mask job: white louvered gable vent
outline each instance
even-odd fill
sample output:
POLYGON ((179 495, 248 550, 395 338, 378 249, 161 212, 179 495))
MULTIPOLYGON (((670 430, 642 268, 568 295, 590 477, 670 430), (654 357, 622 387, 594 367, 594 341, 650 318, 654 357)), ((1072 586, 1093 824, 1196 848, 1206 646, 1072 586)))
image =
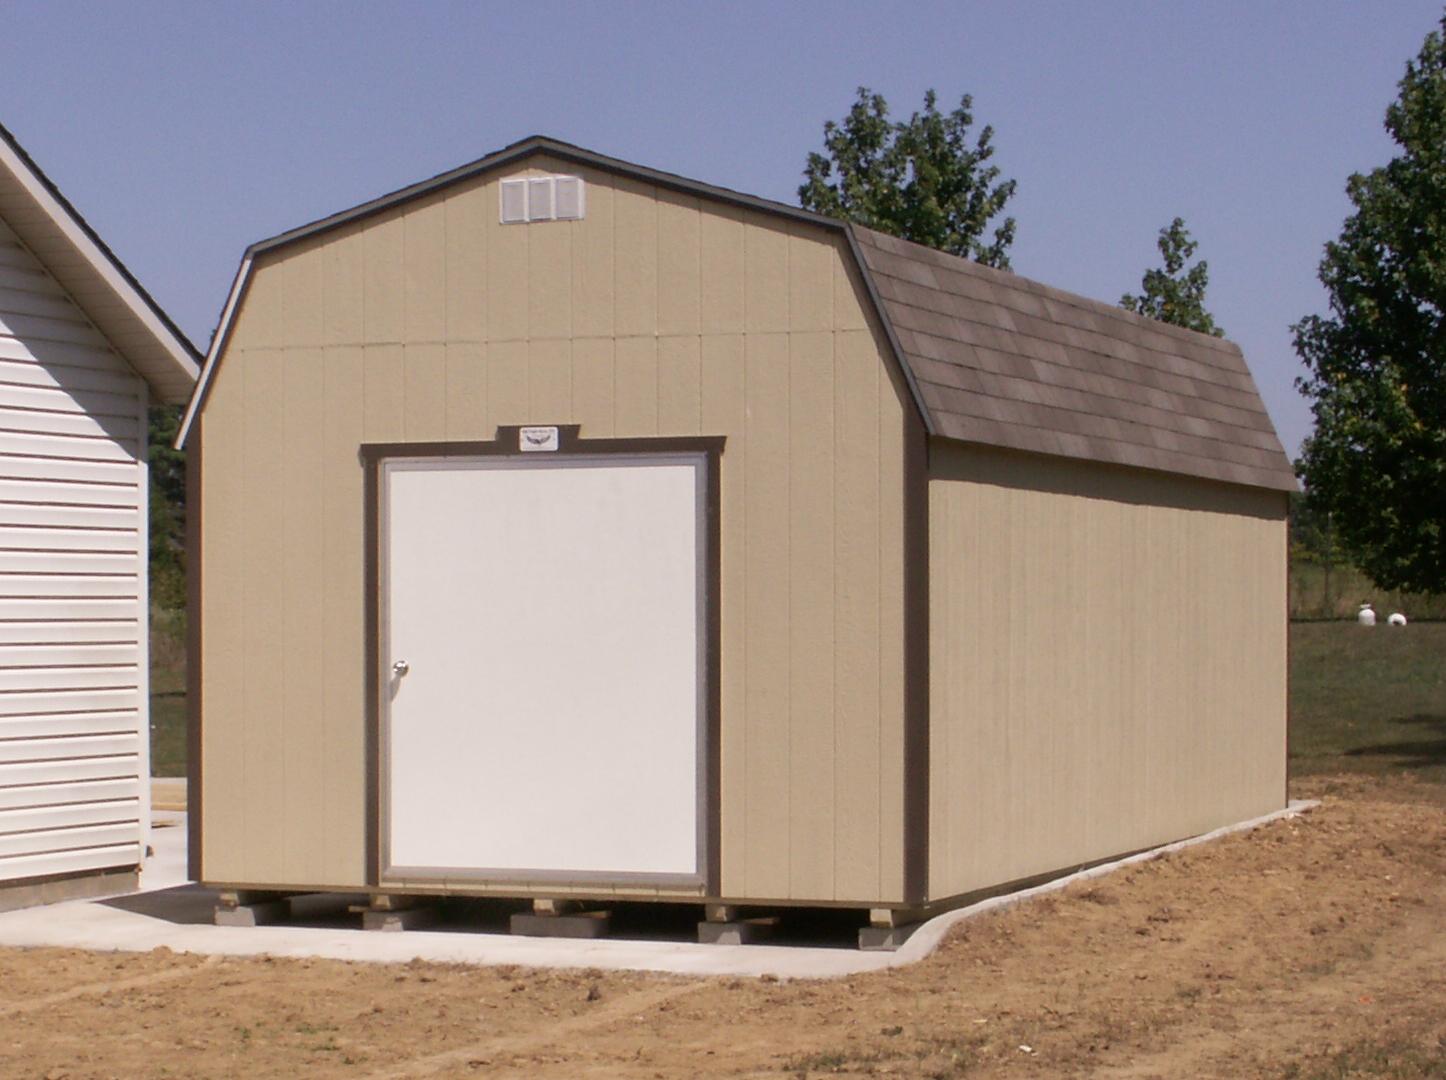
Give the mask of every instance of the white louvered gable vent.
POLYGON ((503 224, 527 222, 527 201, 526 180, 503 180, 500 186, 500 220, 503 224))
POLYGON ((556 217, 560 220, 580 220, 584 214, 584 184, 580 177, 558 176, 555 181, 555 203, 556 217))
POLYGON ((532 178, 528 184, 528 219, 532 221, 551 220, 555 218, 554 205, 554 177, 532 178))
POLYGON ((499 215, 502 224, 511 224, 555 220, 578 220, 583 218, 585 210, 585 184, 579 176, 544 176, 540 177, 505 179, 501 181, 499 215))

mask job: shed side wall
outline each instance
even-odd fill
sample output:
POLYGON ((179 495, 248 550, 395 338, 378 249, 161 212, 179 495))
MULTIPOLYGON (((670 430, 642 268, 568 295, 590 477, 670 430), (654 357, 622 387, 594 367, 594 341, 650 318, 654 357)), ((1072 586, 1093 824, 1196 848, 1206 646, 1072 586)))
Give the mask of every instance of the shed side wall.
POLYGON ((942 899, 1185 837, 1280 808, 1285 800, 1286 618, 1286 500, 1283 494, 940 442, 931 447, 931 899, 942 899))
POLYGON ((266 257, 258 264, 206 407, 204 427, 204 868, 214 882, 352 887, 364 882, 364 792, 362 473, 356 450, 361 442, 492 439, 499 425, 580 423, 582 437, 722 435, 722 893, 739 898, 871 903, 902 899, 903 642, 902 453, 906 398, 884 360, 886 346, 841 238, 822 229, 655 189, 622 177, 534 160, 531 167, 481 178, 266 257), (504 175, 580 172, 588 183, 585 220, 500 226, 497 181, 504 175))
POLYGON ((145 385, 8 227, 0 224, 0 885, 24 879, 138 866, 149 822, 149 772, 146 688, 147 662, 145 385))

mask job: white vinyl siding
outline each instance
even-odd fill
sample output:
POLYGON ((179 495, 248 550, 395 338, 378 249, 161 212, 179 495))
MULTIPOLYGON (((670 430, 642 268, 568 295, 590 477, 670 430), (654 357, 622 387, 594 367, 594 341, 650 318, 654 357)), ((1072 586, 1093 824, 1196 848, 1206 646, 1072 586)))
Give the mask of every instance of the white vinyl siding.
POLYGON ((148 822, 147 660, 145 386, 9 229, 0 224, 0 886, 25 879, 137 866, 142 855, 148 822))

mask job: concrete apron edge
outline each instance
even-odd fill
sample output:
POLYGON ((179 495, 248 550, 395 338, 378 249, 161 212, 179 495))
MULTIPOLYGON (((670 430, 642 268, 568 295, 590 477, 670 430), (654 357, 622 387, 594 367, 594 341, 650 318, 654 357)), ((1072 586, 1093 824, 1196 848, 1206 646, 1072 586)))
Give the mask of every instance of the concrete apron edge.
POLYGON ((404 963, 415 960, 476 965, 640 971, 691 976, 776 977, 782 979, 834 979, 916 963, 931 955, 957 923, 1193 846, 1299 815, 1320 805, 1313 801, 1293 801, 1281 810, 1059 877, 1040 885, 945 912, 921 924, 896 952, 881 952, 767 945, 721 945, 693 943, 529 938, 422 930, 388 933, 281 926, 242 928, 177 924, 108 907, 97 901, 75 901, 0 915, 0 947, 66 947, 112 952, 144 952, 163 947, 176 952, 203 955, 333 959, 353 962, 404 963))
POLYGON ((1236 833, 1247 831, 1281 820, 1293 818, 1318 807, 1320 800, 1290 800, 1286 807, 1262 816, 1218 828, 1209 832, 1166 844, 1075 872, 1020 891, 993 897, 943 913, 921 924, 901 947, 892 954, 890 966, 903 966, 918 962, 932 953, 942 942, 951 928, 968 919, 1007 908, 1086 880, 1106 876, 1126 867, 1155 859, 1236 833))

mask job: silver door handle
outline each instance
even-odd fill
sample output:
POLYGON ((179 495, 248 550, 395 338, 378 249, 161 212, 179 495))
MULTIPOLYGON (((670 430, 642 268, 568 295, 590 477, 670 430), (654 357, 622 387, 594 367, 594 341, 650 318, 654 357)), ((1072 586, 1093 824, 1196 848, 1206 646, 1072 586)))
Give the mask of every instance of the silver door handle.
POLYGON ((406 660, 398 660, 393 663, 391 670, 394 676, 399 678, 405 676, 410 671, 409 664, 406 660))

